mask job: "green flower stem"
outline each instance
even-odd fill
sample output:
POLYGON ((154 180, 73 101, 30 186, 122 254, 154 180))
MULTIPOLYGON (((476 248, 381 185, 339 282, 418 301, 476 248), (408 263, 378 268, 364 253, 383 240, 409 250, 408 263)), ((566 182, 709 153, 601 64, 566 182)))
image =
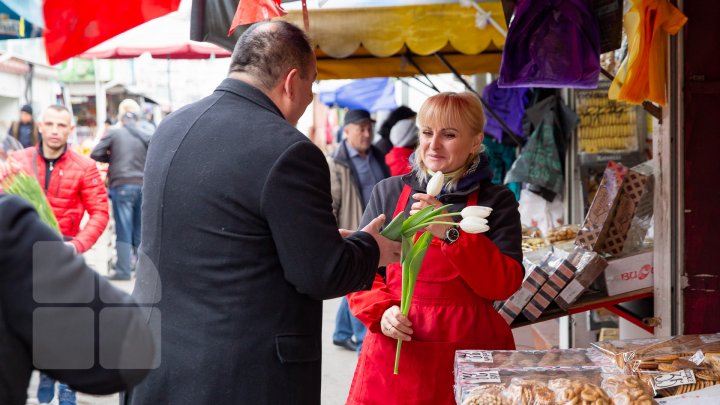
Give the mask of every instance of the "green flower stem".
POLYGON ((396 355, 394 367, 394 374, 398 376, 398 369, 400 357, 401 348, 403 340, 399 339, 398 339, 396 351, 396 355))
POLYGON ((459 212, 455 212, 453 213, 449 213, 439 214, 434 216, 433 219, 441 217, 448 217, 459 216, 463 215, 459 212))
POLYGON ((416 232, 428 226, 428 225, 441 224, 455 226, 458 224, 454 222, 434 221, 429 221, 431 222, 426 222, 409 229, 403 234, 407 234, 411 232, 414 234, 416 232))

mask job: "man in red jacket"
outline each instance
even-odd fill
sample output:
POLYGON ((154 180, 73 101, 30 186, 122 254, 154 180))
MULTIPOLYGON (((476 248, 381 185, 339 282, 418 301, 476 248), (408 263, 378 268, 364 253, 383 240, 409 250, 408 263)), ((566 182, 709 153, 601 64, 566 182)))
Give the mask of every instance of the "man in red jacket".
POLYGON ((13 157, 27 173, 35 177, 43 189, 58 221, 62 235, 80 254, 92 247, 106 227, 109 219, 107 193, 94 161, 78 154, 67 147, 67 141, 74 128, 71 114, 65 106, 54 105, 47 108, 43 114, 39 126, 41 138, 37 146, 28 148, 14 154, 13 157), (80 230, 80 224, 86 210, 90 217, 86 225, 80 230))
MULTIPOLYGON (((29 147, 12 155, 24 171, 36 178, 41 186, 56 217, 63 237, 78 253, 83 253, 92 247, 105 229, 109 220, 108 195, 94 161, 78 154, 67 147, 68 138, 74 129, 71 113, 66 107, 59 105, 52 105, 45 110, 39 125, 41 136, 40 142, 34 147, 29 147), (89 221, 81 230, 79 226, 86 210, 89 215, 89 221)), ((54 380, 42 373, 38 391, 38 399, 41 403, 50 402, 54 395, 54 380)), ((58 393, 61 404, 75 404, 75 393, 64 384, 60 384, 58 393)))

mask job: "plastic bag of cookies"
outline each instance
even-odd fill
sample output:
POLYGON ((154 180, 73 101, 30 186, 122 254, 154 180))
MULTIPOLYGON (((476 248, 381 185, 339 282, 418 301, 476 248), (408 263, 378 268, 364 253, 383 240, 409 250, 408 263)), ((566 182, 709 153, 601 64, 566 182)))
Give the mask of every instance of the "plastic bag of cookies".
POLYGON ((548 381, 548 386, 554 394, 555 404, 601 405, 611 405, 612 403, 609 396, 599 385, 582 378, 561 378, 548 381))
POLYGON ((654 395, 652 388, 638 377, 633 375, 605 375, 601 386, 610 397, 615 405, 650 405, 653 403, 652 399, 654 395))

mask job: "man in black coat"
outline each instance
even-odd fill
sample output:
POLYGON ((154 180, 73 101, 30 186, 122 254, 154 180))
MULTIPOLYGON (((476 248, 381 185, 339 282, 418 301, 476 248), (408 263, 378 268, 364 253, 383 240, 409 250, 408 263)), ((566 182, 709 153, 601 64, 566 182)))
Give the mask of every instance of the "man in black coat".
POLYGON ((25 405, 31 373, 34 368, 68 384, 74 389, 92 394, 105 395, 124 390, 141 380, 153 364, 154 344, 151 333, 140 311, 128 295, 112 286, 86 265, 82 258, 61 240, 60 236, 43 223, 31 205, 19 197, 7 195, 0 192, 0 405, 25 405))
POLYGON ((379 217, 360 232, 338 231, 332 212, 329 172, 323 153, 293 127, 312 100, 312 84, 317 74, 314 54, 306 36, 296 27, 283 21, 255 24, 240 37, 231 60, 230 74, 211 96, 185 107, 167 117, 157 129, 148 152, 143 191, 142 243, 135 295, 140 301, 156 303, 148 319, 161 339, 161 365, 126 396, 132 404, 320 404, 322 300, 369 288, 378 267, 399 259, 399 244, 378 235, 384 216, 379 217))

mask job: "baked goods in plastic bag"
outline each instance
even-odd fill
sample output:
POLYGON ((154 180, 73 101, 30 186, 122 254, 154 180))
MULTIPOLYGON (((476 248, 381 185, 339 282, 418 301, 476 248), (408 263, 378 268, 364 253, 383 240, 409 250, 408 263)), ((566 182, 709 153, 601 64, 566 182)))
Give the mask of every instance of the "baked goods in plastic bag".
POLYGON ((632 375, 606 375, 603 380, 602 387, 616 405, 652 405, 653 391, 649 385, 642 381, 639 377, 632 375))
POLYGON ((505 388, 504 384, 489 384, 480 386, 472 390, 462 403, 462 405, 507 405, 507 402, 502 394, 505 388))
POLYGON ((560 378, 548 381, 548 386, 553 392, 555 396, 555 404, 599 405, 612 405, 611 400, 607 393, 599 386, 583 379, 573 378, 560 378))

